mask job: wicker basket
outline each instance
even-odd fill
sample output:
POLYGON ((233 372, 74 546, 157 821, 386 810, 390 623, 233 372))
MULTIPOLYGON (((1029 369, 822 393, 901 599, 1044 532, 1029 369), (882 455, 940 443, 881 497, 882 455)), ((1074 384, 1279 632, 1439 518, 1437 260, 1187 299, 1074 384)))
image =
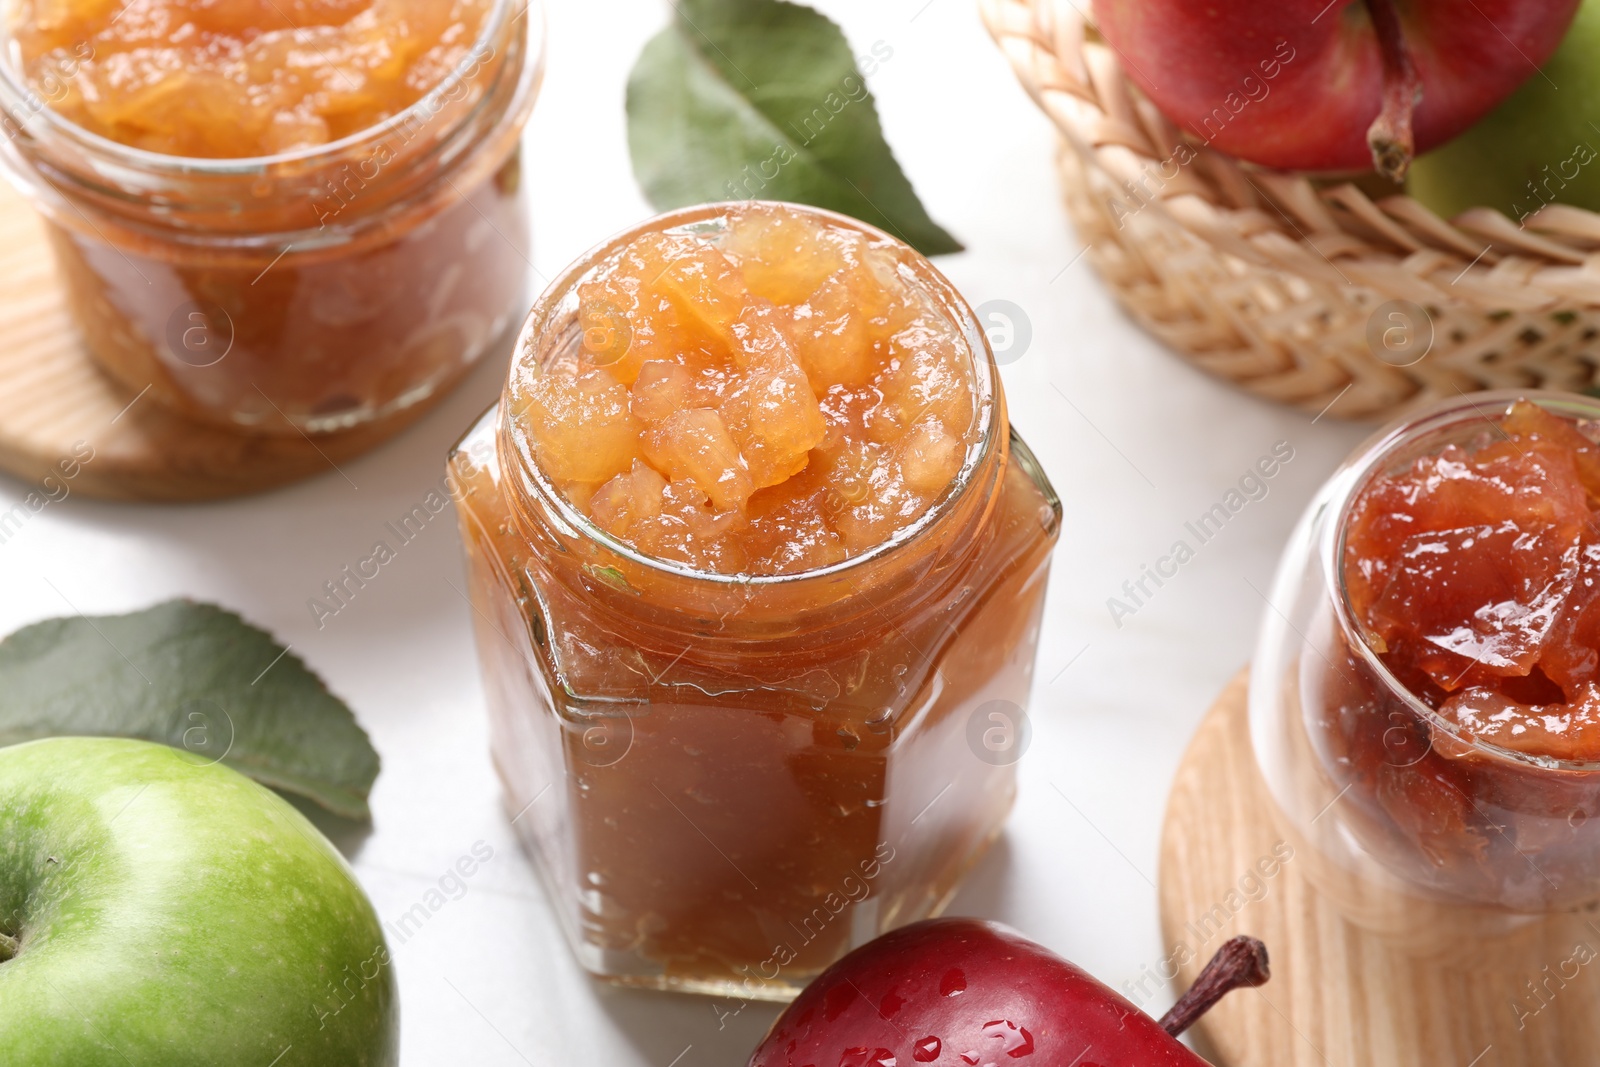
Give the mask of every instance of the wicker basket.
POLYGON ((1247 165, 1187 138, 1126 81, 1113 51, 1096 39, 1078 5, 1089 0, 979 0, 985 21, 1027 90, 1064 135, 1060 161, 1069 212, 1096 268, 1132 317, 1194 364, 1259 396, 1317 413, 1353 418, 1388 416, 1414 404, 1473 390, 1495 388, 1593 389, 1600 359, 1600 214, 1552 203, 1518 225, 1497 211, 1476 207, 1448 223, 1413 199, 1375 188, 1379 179, 1329 182, 1247 165))

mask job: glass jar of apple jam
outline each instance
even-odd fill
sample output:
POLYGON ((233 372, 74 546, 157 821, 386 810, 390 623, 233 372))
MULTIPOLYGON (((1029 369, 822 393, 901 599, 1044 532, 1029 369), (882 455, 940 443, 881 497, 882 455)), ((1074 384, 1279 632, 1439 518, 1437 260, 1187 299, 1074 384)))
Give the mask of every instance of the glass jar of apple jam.
POLYGON ((1402 934, 1418 924, 1418 901, 1480 909, 1491 923, 1600 900, 1600 400, 1571 394, 1503 391, 1464 396, 1426 409, 1382 431, 1354 454, 1315 498, 1293 538, 1271 593, 1250 684, 1251 728, 1258 761, 1295 839, 1306 844, 1321 888, 1361 923, 1402 934))
POLYGON ((87 0, 10 0, 0 67, 0 161, 44 218, 71 307, 92 355, 117 381, 193 418, 261 434, 331 433, 407 417, 448 389, 497 340, 506 345, 528 299, 528 224, 518 145, 538 89, 543 63, 543 23, 537 0, 465 0, 152 0, 134 5, 87 0))
POLYGON ((593 973, 623 984, 781 1001, 847 950, 889 928, 937 913, 1000 827, 1012 803, 1050 551, 1059 533, 1060 504, 1030 451, 1011 430, 991 352, 966 303, 924 257, 878 231, 832 213, 785 204, 701 206, 655 218, 595 249, 550 286, 525 325, 502 402, 462 439, 449 462, 463 529, 497 765, 515 824, 535 853, 578 958, 593 973))

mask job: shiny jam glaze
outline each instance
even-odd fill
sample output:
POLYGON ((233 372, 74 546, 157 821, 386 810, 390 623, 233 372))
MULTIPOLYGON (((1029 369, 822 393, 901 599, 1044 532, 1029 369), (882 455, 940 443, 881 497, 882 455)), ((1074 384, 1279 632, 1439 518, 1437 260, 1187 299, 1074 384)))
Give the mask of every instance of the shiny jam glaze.
POLYGON ((1407 468, 1377 476, 1355 501, 1345 541, 1344 573, 1352 609, 1366 630, 1368 642, 1399 680, 1471 737, 1529 755, 1568 760, 1600 760, 1600 518, 1600 425, 1577 423, 1524 401, 1484 430, 1481 441, 1418 458, 1407 468))
POLYGON ((1263 770, 1302 847, 1320 858, 1327 888, 1366 922, 1400 921, 1371 911, 1370 899, 1403 900, 1395 890, 1531 913, 1579 906, 1600 896, 1600 552, 1600 401, 1572 394, 1506 392, 1447 401, 1383 432, 1336 473, 1314 501, 1281 566, 1257 657, 1261 682, 1252 681, 1252 732, 1263 770), (1381 885, 1378 895, 1346 879, 1381 885))
POLYGON ((585 344, 548 366, 521 364, 511 383, 511 402, 534 439, 536 459, 566 497, 608 533, 649 555, 723 573, 782 574, 829 566, 880 544, 921 517, 958 475, 979 434, 971 353, 958 329, 896 272, 908 251, 812 214, 761 204, 730 209, 716 233, 647 233, 618 251, 577 291, 585 344))
POLYGON ((61 116, 112 141, 153 152, 187 157, 232 158, 267 156, 328 143, 361 132, 405 110, 450 75, 477 40, 492 0, 17 0, 12 13, 13 32, 27 78, 61 116))
POLYGON ((993 363, 971 312, 924 258, 860 224, 812 209, 714 205, 658 218, 592 252, 552 285, 530 316, 502 403, 464 437, 448 463, 463 531, 497 767, 518 829, 533 850, 578 958, 593 973, 620 983, 725 994, 730 1012, 745 998, 785 999, 844 951, 886 929, 937 912, 1001 825, 1013 799, 1050 548, 1058 535, 1059 504, 1031 454, 1011 432, 993 363), (811 483, 874 417, 828 415, 826 397, 892 377, 897 349, 906 369, 959 355, 965 371, 927 373, 926 386, 965 383, 936 425, 964 446, 942 493, 923 496, 905 489, 905 458, 920 418, 901 418, 889 389, 877 403, 902 431, 890 441, 856 438, 883 451, 880 472, 832 502, 811 483), (885 314, 838 324, 864 340, 804 356, 816 317, 798 312, 843 269, 870 269, 868 254, 883 254, 884 280, 866 281, 833 322, 898 288, 931 318, 918 343, 885 314), (737 260, 733 301, 708 281, 681 304, 634 298, 669 279, 638 266, 639 249, 682 248, 690 265, 727 259, 753 221, 776 242, 737 260), (672 416, 717 413, 735 445, 675 452, 681 466, 651 460, 674 448, 672 416), (651 479, 667 516, 674 483, 702 514, 684 518, 675 540, 648 541, 653 508, 630 509, 642 480, 651 479), (736 394, 752 380, 763 381, 780 429, 742 442, 736 394), (676 371, 709 389, 654 407, 653 383, 683 384, 676 371), (766 361, 735 355, 749 321, 767 332, 766 361), (792 250, 826 236, 814 270, 792 250), (789 519, 764 529, 764 516, 785 509, 789 519), (832 234, 854 259, 840 267, 832 234))

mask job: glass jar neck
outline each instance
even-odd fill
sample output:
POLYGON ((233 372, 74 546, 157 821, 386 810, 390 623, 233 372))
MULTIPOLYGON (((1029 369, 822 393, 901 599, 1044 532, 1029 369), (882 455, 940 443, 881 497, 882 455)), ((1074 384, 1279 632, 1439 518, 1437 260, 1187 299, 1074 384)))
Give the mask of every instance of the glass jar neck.
POLYGON ((70 224, 85 211, 104 224, 160 233, 169 238, 218 245, 263 234, 298 247, 348 240, 351 227, 380 222, 395 205, 411 203, 445 178, 462 188, 480 177, 462 173, 477 163, 491 173, 515 144, 537 94, 543 70, 544 29, 540 3, 496 0, 478 42, 440 84, 404 111, 377 126, 328 145, 266 157, 239 159, 190 159, 125 146, 82 128, 50 109, 12 59, 0 59, 0 164, 46 209, 70 224))
MULTIPOLYGON (((645 555, 595 526, 540 470, 530 436, 507 400, 501 401, 496 442, 512 515, 548 577, 608 619, 619 638, 646 641, 659 637, 736 649, 781 637, 816 647, 872 627, 885 630, 914 613, 920 605, 947 599, 981 546, 1009 460, 1009 425, 1005 402, 986 337, 965 301, 925 258, 915 257, 910 266, 917 288, 956 327, 973 359, 977 433, 958 477, 921 517, 876 547, 823 569, 780 575, 732 575, 703 572, 645 555)), ((578 344, 581 333, 576 296, 578 285, 623 246, 649 231, 695 225, 720 216, 730 205, 710 205, 674 212, 613 238, 584 257, 551 285, 531 313, 512 363, 546 365, 578 344)), ((887 236, 855 220, 818 211, 830 221, 887 242, 887 236)))
MULTIPOLYGON (((738 649, 782 638, 820 647, 867 629, 889 629, 916 615, 922 606, 948 601, 981 547, 1009 459, 1008 432, 991 435, 970 475, 916 525, 875 550, 824 569, 772 577, 693 573, 638 554, 574 515, 570 504, 554 498, 548 487, 529 474, 528 459, 508 441, 502 425, 497 447, 508 468, 508 496, 519 533, 543 564, 544 576, 606 618, 617 638, 642 644, 659 644, 664 640, 722 646, 738 657, 738 649)), ((1003 402, 994 413, 998 428, 1007 426, 1003 402)))

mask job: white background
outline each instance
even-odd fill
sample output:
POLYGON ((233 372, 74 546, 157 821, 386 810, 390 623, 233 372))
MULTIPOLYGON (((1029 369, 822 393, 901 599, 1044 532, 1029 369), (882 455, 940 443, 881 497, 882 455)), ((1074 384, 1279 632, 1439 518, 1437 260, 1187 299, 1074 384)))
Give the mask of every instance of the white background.
MULTIPOLYGON (((1051 128, 1018 86, 968 0, 833 1, 819 5, 843 24, 857 55, 881 40, 894 54, 870 80, 890 141, 933 215, 969 248, 939 263, 973 304, 1009 299, 1031 318, 1032 347, 1003 371, 1014 421, 1038 453, 1064 502, 1065 524, 1052 578, 1019 803, 1004 837, 972 876, 952 911, 1003 919, 1117 987, 1163 957, 1153 883, 1168 783, 1190 735, 1216 693, 1250 654, 1272 568, 1294 521, 1320 481, 1370 428, 1312 419, 1253 400, 1188 368, 1124 318, 1094 275, 1060 207, 1051 128), (1296 450, 1264 500, 1250 504, 1137 614, 1116 627, 1105 603, 1281 440, 1296 450)), ((487 367, 413 430, 372 455, 293 488, 243 501, 191 507, 135 507, 72 499, 51 506, 0 548, 0 633, 52 615, 124 612, 179 594, 215 601, 274 631, 350 702, 384 758, 373 799, 375 830, 352 858, 382 917, 397 919, 480 839, 496 851, 464 895, 394 951, 402 989, 406 1064, 739 1067, 776 1012, 753 1004, 721 1029, 707 1000, 609 989, 578 970, 504 818, 488 756, 484 711, 453 517, 437 520, 321 631, 306 604, 324 582, 358 559, 439 480, 446 448, 498 392, 500 367, 487 367)), ((667 21, 667 6, 653 0, 553 0, 547 82, 527 137, 538 271, 547 278, 604 237, 650 213, 631 177, 624 130, 623 84, 641 44, 667 21)), ((0 511, 30 488, 0 475, 0 511)))

